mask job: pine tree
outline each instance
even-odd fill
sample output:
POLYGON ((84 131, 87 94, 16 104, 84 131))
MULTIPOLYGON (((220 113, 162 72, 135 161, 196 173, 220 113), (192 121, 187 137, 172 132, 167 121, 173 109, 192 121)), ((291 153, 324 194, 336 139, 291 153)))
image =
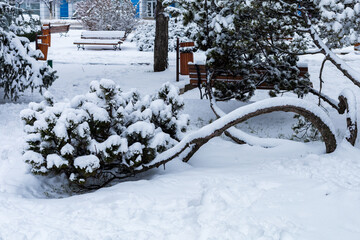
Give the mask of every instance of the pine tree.
POLYGON ((32 173, 52 176, 64 173, 71 182, 89 187, 93 185, 100 187, 113 179, 131 175, 136 168, 149 163, 160 153, 174 146, 181 138, 188 124, 188 116, 180 113, 183 106, 183 102, 174 86, 166 83, 155 95, 142 97, 135 91, 124 93, 117 87, 113 81, 103 79, 99 82, 91 82, 89 94, 76 96, 69 102, 57 102, 49 93, 45 93, 45 100, 40 103, 30 103, 29 108, 21 112, 21 117, 25 124, 25 130, 27 134, 27 147, 24 157, 25 161, 32 164, 32 173))
POLYGON ((297 53, 306 47, 305 42, 297 40, 298 35, 296 31, 298 16, 293 14, 297 9, 297 4, 284 4, 280 1, 247 1, 243 0, 237 1, 229 0, 225 1, 205 0, 196 0, 194 1, 179 1, 185 10, 183 12, 185 23, 195 22, 198 27, 198 31, 195 39, 198 47, 206 52, 208 69, 212 70, 214 75, 224 72, 237 76, 242 76, 243 80, 232 84, 218 82, 214 85, 217 89, 215 96, 222 99, 235 98, 241 100, 246 100, 252 96, 257 86, 265 82, 275 86, 275 90, 271 92, 274 96, 280 89, 291 90, 301 96, 308 92, 310 84, 308 76, 300 77, 296 64, 298 59, 297 53), (290 37, 294 41, 289 41, 290 37))
MULTIPOLYGON (((360 0, 330 0, 326 1, 318 0, 286 0, 282 1, 264 0, 241 1, 227 0, 196 0, 192 1, 178 0, 183 9, 179 11, 184 15, 185 23, 194 22, 198 25, 199 29, 195 39, 199 47, 207 52, 207 65, 216 72, 217 69, 228 71, 245 77, 245 81, 230 85, 218 84, 216 95, 221 98, 226 99, 233 97, 240 99, 246 99, 251 96, 257 84, 266 81, 275 85, 275 91, 271 92, 273 96, 281 89, 291 89, 300 96, 310 91, 330 103, 329 99, 318 91, 311 88, 307 77, 299 78, 296 68, 297 55, 321 53, 325 55, 323 63, 330 61, 355 84, 360 87, 360 75, 332 52, 331 49, 347 46, 360 41, 359 35, 360 29, 360 0), (260 67, 267 74, 259 74, 256 69, 260 67), (317 50, 309 50, 307 48, 317 46, 317 50), (290 37, 293 41, 287 41, 290 37)), ((323 83, 323 79, 319 80, 323 83)))
POLYGON ((23 92, 28 88, 34 89, 38 88, 41 93, 43 88, 48 88, 57 77, 54 71, 43 63, 36 61, 36 58, 43 54, 39 51, 36 51, 30 48, 28 39, 23 37, 19 37, 15 34, 21 32, 22 27, 17 20, 22 14, 22 10, 11 6, 3 2, 0 2, 0 87, 4 89, 5 97, 16 100, 21 92, 23 92))

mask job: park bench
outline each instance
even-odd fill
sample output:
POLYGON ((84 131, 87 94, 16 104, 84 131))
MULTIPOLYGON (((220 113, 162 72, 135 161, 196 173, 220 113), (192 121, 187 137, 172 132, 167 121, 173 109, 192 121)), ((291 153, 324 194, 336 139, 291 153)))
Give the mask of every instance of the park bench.
POLYGON ((85 31, 81 33, 81 39, 74 42, 75 46, 76 44, 78 48, 78 51, 81 47, 84 51, 85 49, 85 45, 108 45, 113 46, 113 49, 116 50, 118 49, 121 50, 120 45, 122 44, 126 37, 125 31, 85 31))
POLYGON ((70 28, 70 24, 65 24, 60 25, 50 25, 50 33, 60 33, 60 36, 67 36, 67 32, 68 33, 70 28))
POLYGON ((356 51, 360 51, 360 43, 355 43, 354 46, 354 50, 356 51))
MULTIPOLYGON (((190 62, 188 64, 190 83, 190 87, 193 88, 198 87, 206 83, 207 81, 207 75, 206 66, 203 64, 198 64, 190 62)), ((234 76, 230 74, 223 73, 217 74, 213 80, 228 82, 232 82, 241 81, 243 77, 239 76, 234 76)), ((308 67, 307 63, 298 63, 298 68, 300 71, 299 75, 302 76, 306 76, 304 75, 308 73, 308 67)), ((268 90, 273 90, 274 86, 264 82, 257 86, 257 89, 268 90)), ((258 69, 259 73, 260 73, 266 70, 258 69)))

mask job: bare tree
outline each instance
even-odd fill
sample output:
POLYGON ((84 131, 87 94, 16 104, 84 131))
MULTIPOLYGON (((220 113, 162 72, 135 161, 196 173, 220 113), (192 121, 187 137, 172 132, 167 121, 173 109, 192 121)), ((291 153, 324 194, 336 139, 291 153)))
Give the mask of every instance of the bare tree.
POLYGON ((135 8, 130 0, 84 0, 76 3, 76 11, 73 16, 80 18, 85 28, 91 30, 123 30, 127 32, 127 33, 131 32, 137 22, 135 16, 136 13, 135 8))
MULTIPOLYGON (((40 2, 44 3, 44 4, 47 8, 49 11, 50 15, 50 19, 54 18, 55 16, 55 8, 56 4, 60 4, 61 0, 40 0, 40 2)), ((68 2, 68 0, 65 1, 68 2)))
POLYGON ((8 4, 18 7, 20 7, 20 5, 24 3, 24 0, 8 0, 8 2, 7 0, 8 4))

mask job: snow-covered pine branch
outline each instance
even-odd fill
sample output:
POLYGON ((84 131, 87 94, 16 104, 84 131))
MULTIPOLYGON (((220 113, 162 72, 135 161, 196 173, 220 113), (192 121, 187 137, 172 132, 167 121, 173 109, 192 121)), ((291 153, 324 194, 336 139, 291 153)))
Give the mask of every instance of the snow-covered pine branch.
POLYGON ((194 39, 198 48, 206 52, 208 69, 212 71, 213 76, 224 73, 228 75, 241 76, 243 80, 232 83, 216 83, 215 97, 221 99, 235 98, 239 100, 247 100, 252 97, 257 85, 265 82, 274 86, 274 90, 270 92, 272 96, 280 93, 280 89, 292 91, 301 96, 307 93, 311 85, 308 75, 301 76, 296 64, 298 60, 296 53, 303 52, 307 49, 307 43, 295 30, 300 27, 299 16, 295 14, 298 10, 297 4, 289 4, 278 1, 262 1, 258 0, 250 1, 241 0, 237 1, 226 0, 222 1, 204 0, 187 1, 183 0, 176 1, 183 7, 184 24, 194 23, 197 27, 194 39))
POLYGON ((235 84, 220 84, 216 86, 215 96, 221 99, 228 99, 232 97, 241 100, 245 100, 251 97, 258 82, 265 81, 275 85, 275 90, 270 92, 272 96, 280 92, 279 89, 285 89, 292 90, 300 96, 306 94, 310 88, 308 77, 298 77, 296 70, 297 55, 322 53, 356 85, 360 86, 360 74, 351 68, 331 51, 332 48, 348 46, 359 41, 360 21, 360 2, 356 0, 329 0, 325 1, 315 0, 288 0, 274 1, 255 0, 251 1, 241 0, 237 1, 225 0, 221 1, 209 0, 177 0, 184 18, 184 24, 193 23, 197 25, 198 29, 195 35, 195 40, 198 48, 205 51, 207 55, 207 67, 214 70, 214 74, 225 70, 227 74, 240 75, 244 80, 235 84), (319 49, 315 51, 307 50, 315 45, 319 49), (263 69, 259 75, 259 68, 263 69))
POLYGON ((183 100, 178 94, 178 89, 169 84, 164 84, 155 95, 141 97, 137 91, 121 92, 118 86, 111 80, 103 79, 99 82, 95 81, 91 83, 90 90, 87 94, 74 97, 70 102, 57 102, 49 93, 45 94, 45 100, 40 103, 30 103, 29 108, 21 111, 21 117, 25 124, 26 140, 28 145, 24 155, 24 160, 32 165, 32 172, 36 174, 53 175, 64 173, 70 181, 79 184, 83 184, 88 187, 94 185, 100 187, 113 179, 133 175, 135 169, 144 164, 150 164, 157 155, 173 147, 183 136, 188 124, 188 116, 180 113, 183 106, 183 100))
MULTIPOLYGON (((299 13, 303 20, 303 26, 299 30, 307 29, 307 30, 313 42, 325 57, 330 61, 356 85, 360 88, 360 73, 355 70, 348 65, 330 49, 338 48, 350 45, 360 41, 360 1, 356 0, 328 0, 326 1, 312 0, 306 1, 299 1, 299 13)), ((291 1, 285 1, 290 3, 291 1)))
POLYGON ((18 37, 15 33, 21 32, 22 26, 17 21, 22 13, 20 9, 10 6, 2 2, 0 2, 0 72, 0 87, 4 89, 5 97, 16 100, 22 91, 23 93, 27 88, 38 89, 41 93, 44 88, 48 88, 54 81, 57 77, 54 71, 43 62, 39 62, 35 59, 42 54, 39 50, 35 50, 31 49, 29 39, 22 37, 18 37))

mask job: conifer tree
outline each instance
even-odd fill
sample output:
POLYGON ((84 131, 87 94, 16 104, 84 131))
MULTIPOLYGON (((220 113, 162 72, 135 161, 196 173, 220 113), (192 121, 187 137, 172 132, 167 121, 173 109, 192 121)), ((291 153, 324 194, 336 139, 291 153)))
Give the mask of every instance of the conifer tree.
POLYGON ((189 116, 179 113, 183 106, 183 100, 179 97, 177 88, 169 84, 164 84, 160 90, 152 96, 141 97, 139 93, 135 91, 124 93, 110 80, 103 79, 99 82, 91 82, 90 90, 87 94, 74 97, 70 102, 58 102, 48 93, 44 94, 45 100, 40 103, 30 103, 29 108, 21 111, 21 117, 25 124, 28 145, 24 154, 24 160, 32 165, 32 173, 37 174, 54 176, 60 174, 65 174, 71 182, 88 187, 100 187, 112 180, 131 175, 136 168, 150 163, 159 154, 175 145, 182 137, 182 132, 186 131, 189 116))
POLYGON ((297 41, 298 36, 296 30, 298 16, 292 14, 298 10, 296 4, 284 4, 280 1, 247 1, 243 0, 237 1, 227 0, 223 1, 209 0, 202 0, 188 1, 179 1, 183 7, 184 23, 195 22, 198 26, 198 31, 195 39, 198 47, 206 52, 208 69, 214 70, 211 74, 220 74, 224 72, 235 76, 240 75, 244 80, 232 84, 216 83, 217 90, 214 95, 222 99, 235 98, 241 100, 246 100, 252 96, 257 86, 265 82, 275 86, 275 90, 271 92, 274 96, 280 89, 291 90, 301 96, 307 93, 310 85, 308 76, 300 77, 296 64, 298 59, 296 54, 306 48, 304 41, 297 41), (276 9, 282 9, 281 13, 276 9))
POLYGON ((44 63, 37 62, 36 58, 43 54, 40 51, 31 49, 29 40, 23 37, 19 37, 15 34, 21 31, 21 26, 19 26, 15 20, 22 14, 22 10, 9 5, 1 1, 0 2, 0 87, 4 89, 5 96, 4 97, 16 100, 21 92, 23 92, 28 88, 34 89, 38 88, 41 93, 43 88, 48 88, 57 77, 54 71, 44 63))
POLYGON ((266 0, 239 1, 229 0, 196 0, 192 1, 178 0, 183 10, 178 11, 184 15, 185 23, 194 22, 198 25, 199 29, 195 39, 199 48, 207 52, 207 64, 209 69, 229 71, 237 75, 244 76, 244 80, 236 85, 219 85, 216 95, 221 98, 235 97, 239 99, 246 99, 251 96, 256 85, 265 81, 275 85, 275 90, 272 94, 276 94, 280 88, 291 90, 301 96, 309 91, 318 95, 322 94, 310 87, 308 77, 299 77, 296 69, 297 55, 323 53, 325 56, 323 66, 326 61, 330 61, 352 81, 360 87, 360 75, 330 51, 334 48, 343 47, 359 41, 360 20, 360 0, 284 0, 280 1, 266 0), (308 50, 315 45, 317 50, 308 50), (259 66, 262 71, 258 72, 259 66))

